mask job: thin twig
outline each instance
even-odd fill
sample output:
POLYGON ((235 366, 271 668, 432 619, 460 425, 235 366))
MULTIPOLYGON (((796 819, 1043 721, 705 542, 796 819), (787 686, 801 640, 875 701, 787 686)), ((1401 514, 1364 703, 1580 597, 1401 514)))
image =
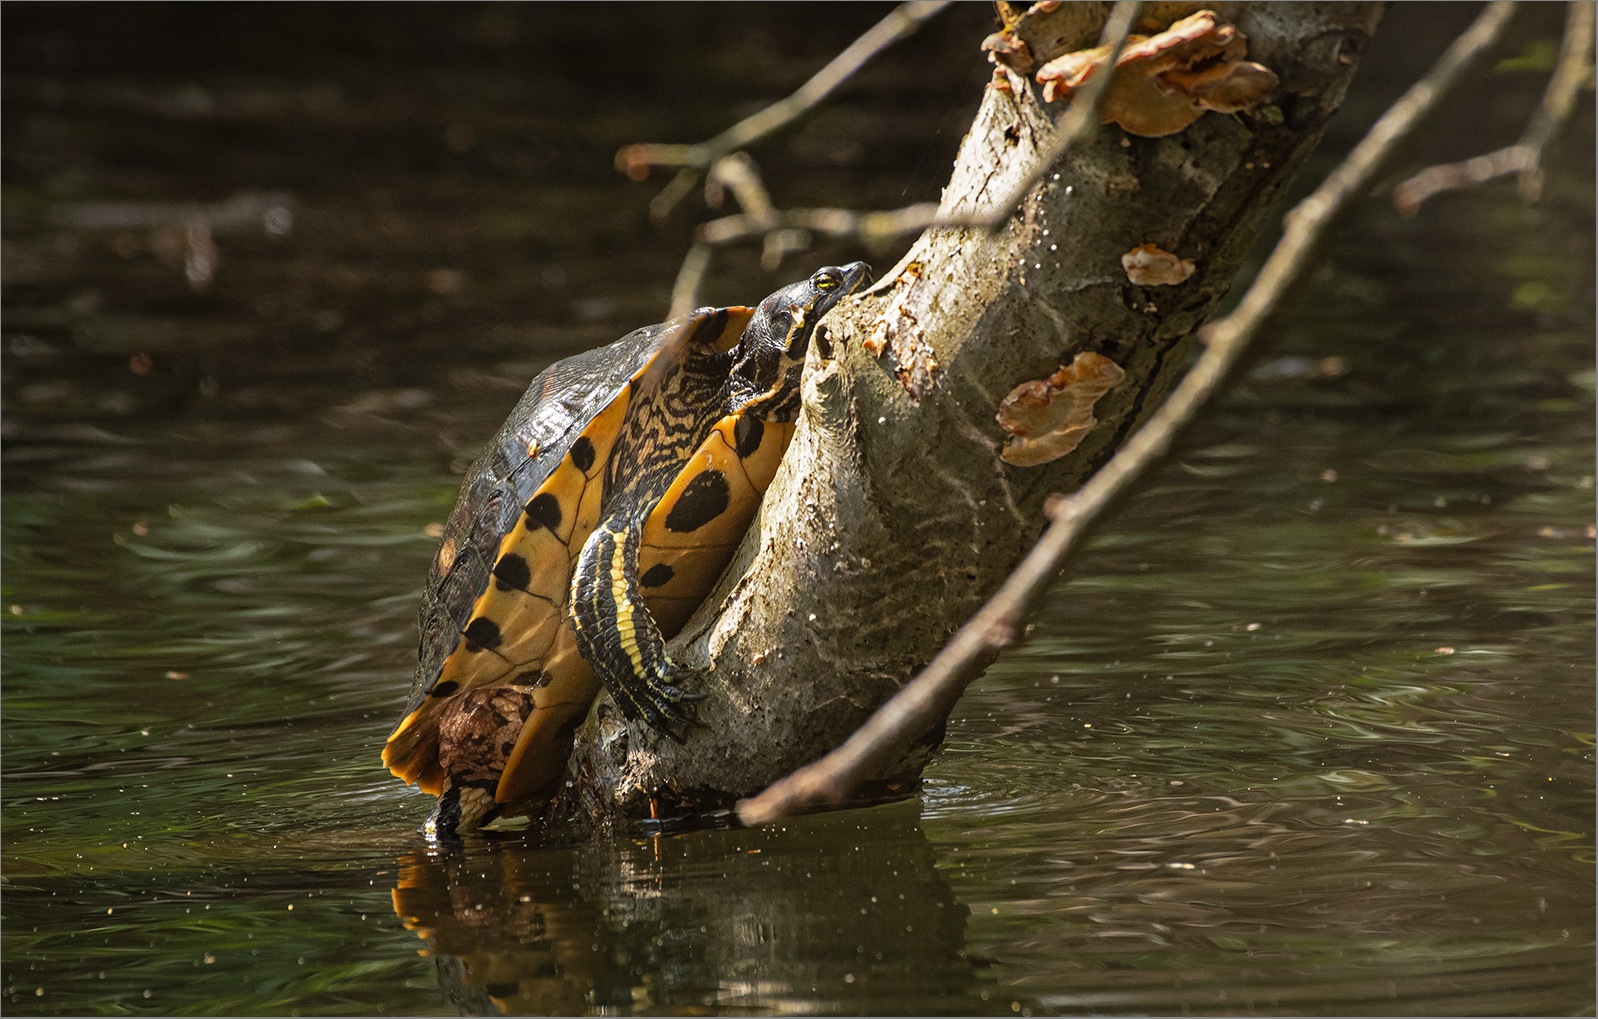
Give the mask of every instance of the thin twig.
POLYGON ((656 223, 661 222, 668 216, 672 208, 693 190, 699 179, 701 171, 697 168, 685 167, 678 172, 662 191, 657 194, 650 204, 650 216, 656 223))
POLYGON ((839 748, 738 805, 739 820, 748 825, 764 824, 815 806, 843 802, 862 781, 878 773, 910 743, 946 717, 964 689, 1015 635, 1058 573, 1067 554, 1110 502, 1170 448, 1172 441, 1216 391, 1270 314, 1278 309, 1289 290, 1303 279, 1331 225, 1368 191, 1401 140, 1408 136, 1501 34, 1514 5, 1496 1, 1449 48, 1429 73, 1391 107, 1335 171, 1287 217, 1283 236, 1236 310, 1199 331, 1207 350, 1171 396, 1099 473, 1073 495, 1055 500, 1051 507, 1052 524, 1011 576, 922 673, 903 688, 839 748))
POLYGON ((674 285, 669 318, 684 314, 697 306, 699 287, 707 273, 714 249, 758 237, 763 241, 762 266, 773 272, 786 255, 809 247, 814 233, 875 246, 904 234, 918 232, 936 205, 924 204, 891 211, 859 213, 833 208, 776 210, 754 160, 743 152, 736 152, 713 163, 706 177, 707 203, 717 206, 729 191, 743 211, 702 224, 695 232, 695 241, 685 258, 674 285))
POLYGON ((856 241, 869 248, 922 230, 938 210, 935 203, 922 203, 895 210, 860 212, 830 207, 774 210, 771 218, 742 214, 725 216, 701 225, 678 273, 673 292, 670 316, 682 314, 696 306, 698 289, 707 270, 713 249, 759 238, 764 238, 769 257, 762 260, 768 270, 777 267, 771 261, 809 246, 811 234, 820 234, 829 238, 856 241))
POLYGON ((1116 65, 1131 29, 1143 6, 1141 0, 1117 0, 1109 15, 1101 32, 1099 46, 1111 46, 1101 73, 1093 75, 1074 96, 1067 111, 1059 118, 1057 133, 1049 148, 1038 160, 1031 174, 1017 183, 1003 199, 985 211, 967 216, 953 216, 933 222, 931 226, 974 227, 996 230, 1006 224, 1030 192, 1090 129, 1097 126, 1098 113, 1109 90, 1116 65))
POLYGON ((651 215, 661 220, 689 190, 679 183, 686 175, 691 182, 714 162, 786 126, 816 105, 885 48, 915 32, 920 25, 946 7, 950 0, 906 0, 839 54, 794 93, 743 120, 705 142, 689 145, 642 144, 628 145, 617 152, 616 167, 633 179, 644 179, 651 166, 680 167, 684 170, 651 204, 651 215))
POLYGON ((692 310, 698 305, 698 290, 708 269, 711 257, 711 247, 703 243, 695 243, 684 258, 673 286, 668 322, 692 310))
POLYGON ((721 246, 760 236, 776 229, 787 229, 812 231, 832 238, 858 240, 868 245, 882 242, 922 229, 925 216, 937 206, 932 203, 922 203, 895 210, 875 211, 862 213, 836 208, 803 208, 783 210, 770 220, 747 215, 732 215, 705 223, 697 230, 697 237, 703 243, 721 246))
MULTIPOLYGON (((1034 169, 996 205, 977 213, 940 216, 937 203, 921 203, 894 210, 860 213, 834 208, 774 210, 752 159, 740 151, 724 155, 711 164, 709 187, 726 186, 738 199, 745 212, 707 222, 696 230, 696 244, 681 266, 673 294, 672 315, 682 314, 694 307, 698 286, 709 266, 710 249, 761 236, 767 242, 762 261, 773 269, 783 255, 802 246, 797 231, 812 231, 837 239, 852 239, 873 246, 932 227, 968 227, 995 230, 1002 226, 1045 174, 1093 126, 1112 77, 1111 72, 1142 5, 1141 0, 1118 0, 1101 32, 1100 45, 1111 45, 1106 73, 1094 75, 1080 90, 1059 123, 1057 135, 1034 169)), ((696 146, 630 146, 618 154, 617 165, 636 177, 645 157, 657 163, 667 158, 688 160, 696 146)), ((694 171, 690 163, 656 199, 669 210, 692 185, 694 171)), ((732 133, 737 127, 702 145, 712 147, 732 133)), ((832 63, 839 64, 848 51, 832 63)))
POLYGON ((915 206, 900 211, 895 227, 897 233, 909 233, 928 228, 969 228, 996 231, 1005 225, 1032 190, 1097 122, 1097 114, 1108 92, 1115 63, 1143 6, 1142 0, 1117 0, 1101 32, 1099 46, 1110 45, 1105 74, 1096 74, 1077 90, 1068 109, 1057 121, 1057 132, 1049 148, 1038 159, 1031 173, 1019 182, 996 204, 978 211, 940 214, 936 205, 915 206), (910 209, 920 210, 911 216, 910 209))
POLYGON ((754 160, 746 153, 739 151, 716 161, 709 169, 706 181, 706 198, 709 205, 719 208, 723 191, 730 191, 746 215, 761 221, 772 221, 776 214, 775 206, 764 184, 754 160))
POLYGON ((1593 0, 1575 0, 1567 7, 1567 22, 1559 59, 1539 107, 1529 123, 1520 143, 1533 153, 1531 165, 1521 173, 1518 184, 1522 199, 1533 203, 1540 197, 1542 185, 1541 159, 1547 147, 1573 111, 1577 95, 1592 75, 1595 20, 1593 0))
POLYGON ((1541 100, 1518 143, 1467 160, 1428 167, 1396 186, 1393 195, 1394 206, 1405 217, 1415 216, 1426 201, 1442 192, 1476 186, 1505 175, 1518 174, 1518 190, 1523 200, 1529 203, 1539 200, 1542 188, 1541 162, 1546 149, 1573 111, 1576 97, 1591 72, 1594 28, 1594 4, 1589 0, 1577 0, 1568 5, 1567 20, 1559 58, 1541 100))

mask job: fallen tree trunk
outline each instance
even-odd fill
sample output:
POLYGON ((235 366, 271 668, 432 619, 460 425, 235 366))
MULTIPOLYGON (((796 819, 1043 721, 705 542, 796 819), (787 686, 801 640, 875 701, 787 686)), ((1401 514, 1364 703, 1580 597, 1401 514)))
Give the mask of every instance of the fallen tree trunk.
MULTIPOLYGON (((1186 364, 1190 339, 1228 291, 1239 265, 1335 111, 1380 13, 1380 4, 1212 4, 1216 22, 1246 35, 1246 61, 1269 70, 1279 82, 1262 103, 1235 114, 1205 113, 1183 130, 1147 138, 1110 123, 1087 130, 1068 158, 1048 168, 1064 103, 1046 103, 1034 76, 1047 62, 1095 44, 1106 8, 1086 3, 1030 12, 994 42, 1005 87, 990 88, 959 155, 939 212, 949 223, 979 219, 1014 189, 1039 179, 1001 230, 944 226, 930 228, 869 295, 830 314, 811 352, 799 429, 756 522, 720 586, 670 648, 675 659, 698 671, 700 727, 681 745, 622 717, 606 699, 579 733, 553 819, 670 818, 724 809, 839 744, 925 663, 998 586, 1044 528, 1046 496, 1077 489, 1158 406, 1186 364), (1018 435, 1009 436, 994 419, 1009 396, 1006 413, 1018 435)), ((909 791, 943 735, 941 722, 881 771, 865 796, 909 791)), ((1144 12, 1163 28, 1197 10, 1199 5, 1152 4, 1144 12)), ((1105 109, 1123 100, 1119 67, 1105 109)), ((1132 37, 1125 50, 1160 48, 1132 37)))

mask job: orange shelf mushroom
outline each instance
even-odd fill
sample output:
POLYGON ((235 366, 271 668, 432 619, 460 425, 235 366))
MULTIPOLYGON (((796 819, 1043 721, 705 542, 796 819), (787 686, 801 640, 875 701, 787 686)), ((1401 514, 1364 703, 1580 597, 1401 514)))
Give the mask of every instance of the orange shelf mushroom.
MULTIPOLYGON (((1129 35, 1112 72, 1112 78, 1098 115, 1101 123, 1117 123, 1130 134, 1155 138, 1180 132, 1208 111, 1234 113, 1254 106, 1279 83, 1276 75, 1263 65, 1244 60, 1247 38, 1232 25, 1218 24, 1214 12, 1202 10, 1173 24, 1170 28, 1153 36, 1129 35)), ((1111 45, 1065 54, 1046 63, 1036 74, 1046 102, 1068 97, 1108 63, 1111 45)))

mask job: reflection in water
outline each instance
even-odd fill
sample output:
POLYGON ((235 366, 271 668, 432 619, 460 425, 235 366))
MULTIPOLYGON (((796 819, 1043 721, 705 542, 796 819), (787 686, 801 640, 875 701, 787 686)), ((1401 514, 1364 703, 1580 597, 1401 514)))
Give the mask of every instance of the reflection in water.
POLYGON ((633 841, 612 840, 575 849, 538 848, 515 841, 481 841, 411 853, 402 860, 393 896, 396 913, 428 943, 446 998, 466 1011, 513 1014, 565 1014, 694 1010, 840 1012, 907 1011, 920 1014, 968 1011, 974 968, 965 953, 966 907, 957 902, 909 803, 851 813, 855 825, 842 846, 836 825, 809 818, 771 831, 713 831, 633 841))

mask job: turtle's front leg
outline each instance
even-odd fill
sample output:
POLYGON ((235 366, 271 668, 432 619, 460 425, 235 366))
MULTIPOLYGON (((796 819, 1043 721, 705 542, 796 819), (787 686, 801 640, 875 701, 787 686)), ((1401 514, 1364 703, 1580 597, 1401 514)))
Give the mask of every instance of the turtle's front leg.
POLYGON ((605 520, 594 531, 584 545, 574 572, 571 593, 572 614, 579 651, 629 719, 641 719, 681 743, 685 728, 696 723, 690 702, 703 696, 680 688, 675 682, 681 671, 666 655, 664 638, 642 599, 637 572, 639 528, 636 524, 622 525, 605 520))

